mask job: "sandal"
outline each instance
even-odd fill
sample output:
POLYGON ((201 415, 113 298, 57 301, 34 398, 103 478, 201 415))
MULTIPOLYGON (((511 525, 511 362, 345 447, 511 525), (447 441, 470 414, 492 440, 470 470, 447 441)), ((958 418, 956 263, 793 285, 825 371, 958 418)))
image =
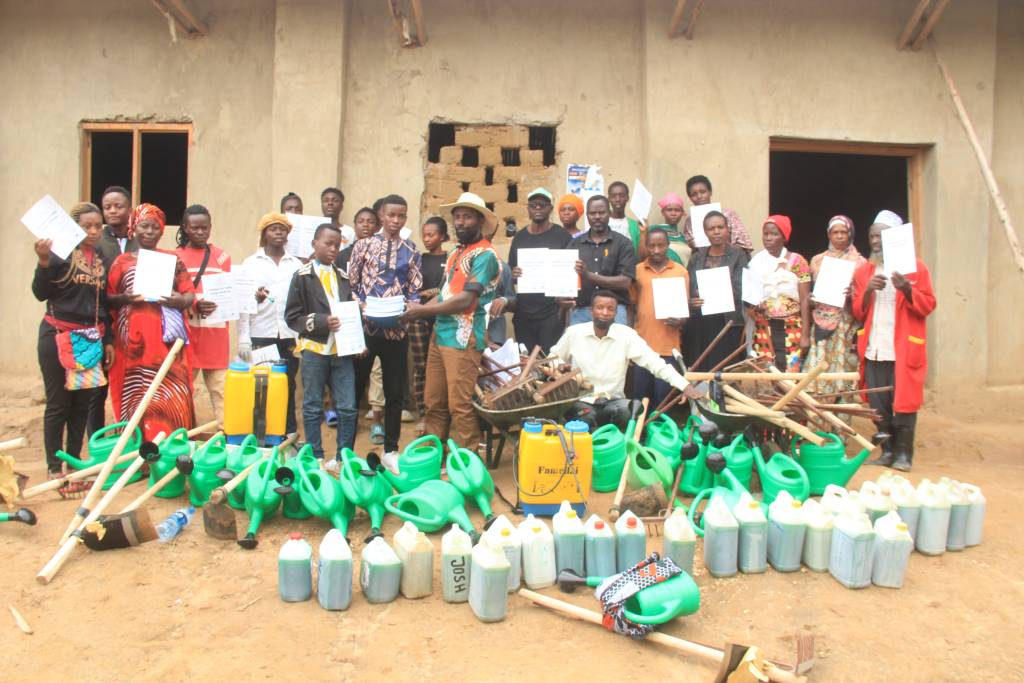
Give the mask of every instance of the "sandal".
POLYGON ((380 445, 384 443, 385 435, 384 428, 381 423, 375 423, 371 425, 370 434, 370 442, 376 445, 380 445))

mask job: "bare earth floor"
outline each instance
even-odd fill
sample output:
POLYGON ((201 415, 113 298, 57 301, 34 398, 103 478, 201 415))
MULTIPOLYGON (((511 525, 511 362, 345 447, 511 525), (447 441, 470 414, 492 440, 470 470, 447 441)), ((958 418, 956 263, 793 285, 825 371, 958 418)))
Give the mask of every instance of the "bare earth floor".
MULTIPOLYGON (((314 602, 284 605, 276 596, 276 553, 289 531, 302 531, 315 547, 327 528, 325 522, 275 519, 265 524, 254 552, 205 536, 199 519, 174 542, 103 553, 79 552, 48 587, 33 578, 50 556, 76 504, 49 493, 29 502, 40 521, 34 528, 11 522, 0 526, 0 555, 4 577, 0 590, 0 668, 6 681, 75 680, 452 680, 520 681, 529 678, 590 681, 660 680, 711 681, 714 668, 651 643, 633 642, 594 626, 557 616, 512 594, 506 621, 480 624, 466 605, 444 604, 438 591, 424 599, 371 606, 357 593, 348 612, 325 612, 314 602), (22 635, 5 607, 16 605, 36 632, 22 635)), ((925 411, 921 417, 913 481, 945 475, 980 485, 989 500, 983 545, 933 558, 913 554, 904 589, 847 590, 827 574, 769 572, 719 580, 706 574, 698 556, 695 572, 702 604, 699 614, 673 622, 665 632, 717 646, 729 641, 760 645, 771 658, 793 660, 798 634, 814 634, 818 661, 809 678, 813 681, 939 681, 1024 680, 1020 658, 1020 616, 1024 603, 1024 563, 1012 540, 1020 523, 1024 466, 1019 456, 1019 418, 967 423, 925 411)), ((19 468, 37 483, 44 479, 41 428, 42 406, 31 402, 39 378, 28 375, 0 380, 0 392, 7 398, 0 416, 0 440, 25 434, 31 446, 15 452, 19 468)), ((513 494, 508 453, 494 478, 505 495, 513 494)), ((597 603, 588 591, 565 596, 553 588, 543 591, 593 609, 597 603)), ((157 521, 181 504, 180 500, 154 500, 149 511, 157 521)), ((349 533, 358 554, 369 523, 361 515, 349 533)), ((604 516, 612 496, 596 494, 591 508, 604 516)), ((877 476, 877 468, 861 468, 853 483, 877 476)), ((368 451, 365 428, 360 430, 357 452, 368 451)), ((200 418, 210 414, 206 397, 199 395, 200 418)), ((121 495, 125 501, 142 491, 138 483, 121 495)), ((389 517, 384 530, 389 537, 399 525, 389 517)), ((649 538, 649 550, 660 549, 660 539, 649 538)))

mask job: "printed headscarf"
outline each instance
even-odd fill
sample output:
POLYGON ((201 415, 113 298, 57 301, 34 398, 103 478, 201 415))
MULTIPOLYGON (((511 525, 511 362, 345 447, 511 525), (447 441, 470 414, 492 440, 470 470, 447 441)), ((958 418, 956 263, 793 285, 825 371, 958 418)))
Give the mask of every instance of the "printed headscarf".
POLYGON ((783 235, 785 242, 789 241, 792 231, 791 219, 787 216, 783 215, 771 215, 763 222, 762 227, 768 223, 773 223, 783 235))
POLYGON ((152 219, 158 223, 161 237, 164 233, 166 222, 166 217, 164 212, 158 207, 152 204, 146 203, 142 203, 135 208, 130 216, 127 235, 129 239, 134 238, 136 226, 143 221, 152 219))
POLYGON ((568 204, 574 207, 577 211, 578 215, 582 218, 584 214, 583 202, 579 196, 574 194, 567 194, 560 198, 557 209, 560 209, 563 205, 568 204))
POLYGON ((880 223, 888 227, 898 227, 904 224, 902 218, 897 214, 889 210, 881 210, 876 216, 873 223, 876 224, 880 223))
POLYGON ((667 194, 658 202, 658 206, 663 209, 669 206, 677 206, 681 209, 684 208, 683 200, 678 194, 671 192, 667 194))
POLYGON ((827 230, 828 235, 831 231, 832 227, 836 225, 845 225, 849 232, 850 243, 853 242, 855 234, 855 227, 851 218, 845 215, 836 215, 829 219, 827 230))

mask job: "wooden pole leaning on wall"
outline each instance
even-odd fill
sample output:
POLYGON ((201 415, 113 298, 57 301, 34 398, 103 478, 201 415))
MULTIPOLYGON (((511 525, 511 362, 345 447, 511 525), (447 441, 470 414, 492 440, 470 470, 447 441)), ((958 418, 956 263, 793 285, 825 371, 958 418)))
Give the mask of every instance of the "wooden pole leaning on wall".
POLYGON ((937 65, 947 85, 958 116, 976 156, 980 169, 998 213, 1017 268, 1024 274, 1024 256, 1007 208, 986 155, 977 136, 976 132, 949 71, 939 54, 936 41, 933 37, 929 37, 928 42, 937 65))

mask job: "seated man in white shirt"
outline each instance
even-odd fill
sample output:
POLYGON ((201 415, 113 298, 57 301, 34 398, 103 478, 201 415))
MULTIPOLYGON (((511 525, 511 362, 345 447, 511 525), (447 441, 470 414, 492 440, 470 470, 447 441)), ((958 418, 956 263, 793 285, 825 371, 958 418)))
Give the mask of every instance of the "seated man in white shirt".
POLYGON ((630 408, 625 399, 624 388, 627 368, 630 360, 683 393, 686 399, 694 400, 703 397, 677 370, 667 363, 630 327, 614 322, 618 301, 612 292, 600 290, 594 293, 591 303, 592 322, 580 323, 570 326, 551 349, 550 354, 581 369, 583 377, 593 385, 593 394, 582 399, 586 406, 581 406, 576 417, 590 421, 592 427, 610 422, 619 423, 629 419, 630 408))

